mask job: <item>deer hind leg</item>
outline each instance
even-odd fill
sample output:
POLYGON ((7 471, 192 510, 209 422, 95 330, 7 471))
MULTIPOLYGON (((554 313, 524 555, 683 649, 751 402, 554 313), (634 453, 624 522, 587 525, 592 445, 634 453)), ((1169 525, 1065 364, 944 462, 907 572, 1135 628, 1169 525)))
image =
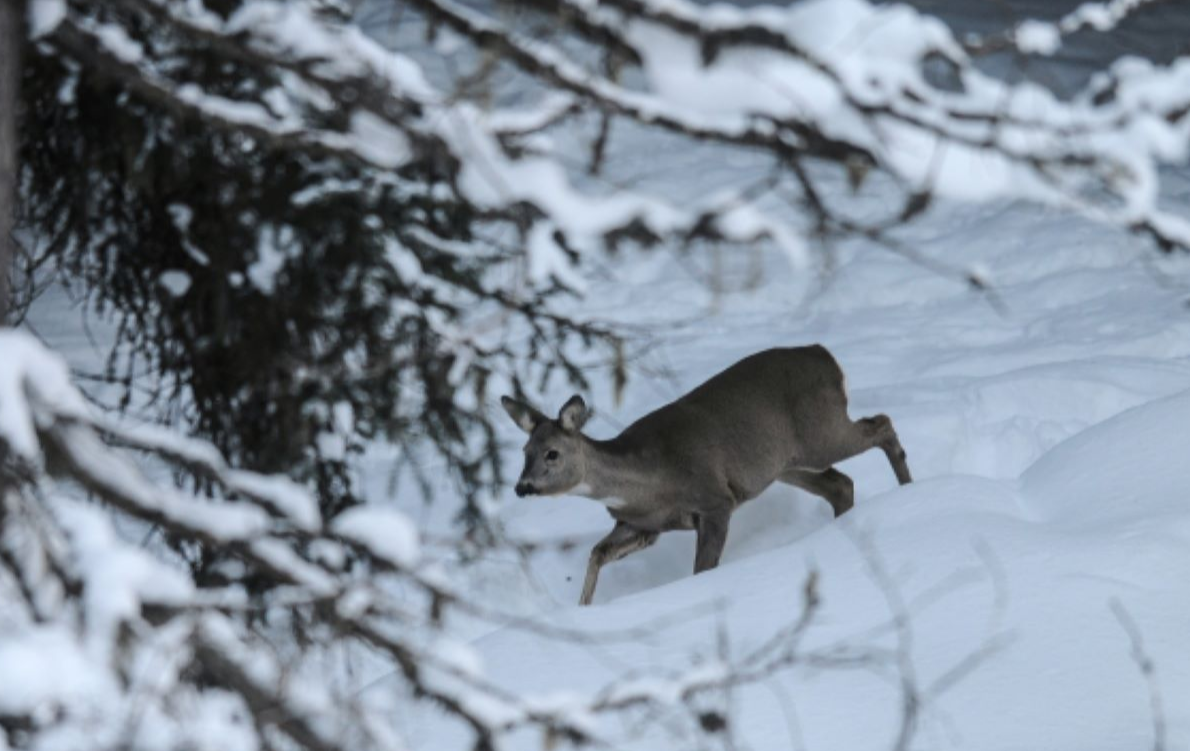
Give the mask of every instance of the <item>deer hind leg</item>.
POLYGON ((835 454, 833 463, 859 454, 871 448, 878 447, 884 452, 890 463, 899 483, 903 485, 912 481, 912 477, 906 462, 906 453, 899 440, 890 418, 886 415, 879 414, 852 422, 843 432, 845 437, 835 454))
POLYGON ((900 484, 907 484, 913 480, 906 462, 906 453, 899 440, 890 418, 886 415, 879 414, 852 422, 844 416, 840 421, 823 429, 821 443, 810 446, 807 453, 794 457, 790 467, 819 470, 860 454, 872 448, 878 447, 885 453, 900 484))
POLYGON ((779 481, 798 487, 823 498, 831 505, 836 519, 854 506, 854 484, 849 476, 831 467, 822 472, 792 468, 782 473, 778 478, 779 481))
POLYGON ((592 550, 579 604, 584 606, 589 605, 592 601, 600 569, 603 565, 619 560, 628 555, 651 546, 659 536, 659 532, 641 530, 621 522, 617 522, 613 530, 594 546, 592 550))
POLYGON ((879 447, 886 455, 893 469, 899 483, 903 485, 912 482, 912 477, 906 461, 906 453, 900 442, 891 420, 887 415, 879 414, 872 417, 864 418, 855 422, 866 438, 869 446, 879 447))

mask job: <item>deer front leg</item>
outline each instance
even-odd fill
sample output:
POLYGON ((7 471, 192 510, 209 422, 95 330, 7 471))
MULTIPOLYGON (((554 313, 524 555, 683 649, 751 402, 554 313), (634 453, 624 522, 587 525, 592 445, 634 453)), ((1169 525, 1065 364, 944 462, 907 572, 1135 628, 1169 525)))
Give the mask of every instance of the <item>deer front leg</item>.
POLYGON ((657 540, 659 532, 640 530, 622 522, 617 522, 612 531, 593 547, 579 604, 583 606, 589 605, 592 601, 600 569, 604 565, 650 546, 657 540))
POLYGON ((695 574, 714 568, 718 565, 727 537, 730 518, 730 511, 699 512, 696 526, 697 530, 697 543, 694 570, 695 574))

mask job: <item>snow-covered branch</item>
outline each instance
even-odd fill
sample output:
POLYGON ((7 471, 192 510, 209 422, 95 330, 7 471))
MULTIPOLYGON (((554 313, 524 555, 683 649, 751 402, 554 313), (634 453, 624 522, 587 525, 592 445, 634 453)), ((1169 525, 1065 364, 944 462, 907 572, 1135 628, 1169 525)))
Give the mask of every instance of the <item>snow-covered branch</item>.
MULTIPOLYGON (((810 158, 841 163, 869 162, 905 182, 911 195, 929 194, 966 199, 1021 197, 1057 204, 1154 237, 1164 250, 1187 247, 1190 236, 1177 218, 1159 210, 1153 200, 1159 166, 1184 161, 1190 133, 1184 60, 1162 69, 1133 61, 1120 63, 1087 93, 1067 102, 1032 84, 1008 84, 976 69, 966 50, 942 23, 899 6, 871 6, 862 2, 808 2, 785 8, 704 8, 691 3, 612 0, 592 5, 560 2, 550 7, 562 18, 577 5, 620 28, 641 59, 644 89, 632 91, 577 63, 558 47, 529 39, 452 0, 415 0, 415 5, 483 48, 493 49, 548 86, 562 88, 615 115, 688 137, 767 151, 786 164, 810 158), (948 70, 942 83, 925 75, 931 60, 943 60, 948 70), (852 37, 855 27, 870 30, 852 37)), ((1143 2, 1087 4, 1053 26, 1065 34, 1090 26, 1106 31, 1143 2)), ((820 208, 806 195, 809 210, 820 208)))
POLYGON ((1064 38, 1084 30, 1092 30, 1099 33, 1110 33, 1124 20, 1147 5, 1153 5, 1168 0, 1111 0, 1107 2, 1086 2, 1055 21, 1046 21, 1027 19, 1018 24, 1011 30, 990 36, 974 37, 964 40, 964 46, 971 54, 984 54, 1011 49, 1025 54, 1052 55, 1061 47, 1064 38))
MULTIPOLYGON (((557 259, 544 264, 540 281, 574 279, 563 247, 585 247, 594 241, 631 234, 634 226, 645 230, 635 236, 649 239, 688 238, 701 213, 687 213, 661 198, 621 192, 613 198, 581 193, 553 161, 527 156, 515 159, 502 144, 513 132, 530 133, 547 126, 561 117, 554 99, 531 111, 482 113, 469 104, 453 102, 432 88, 411 58, 384 49, 355 30, 320 19, 303 3, 278 4, 261 0, 247 3, 227 20, 189 5, 168 5, 149 0, 121 0, 119 7, 160 21, 229 59, 254 64, 277 74, 277 84, 256 99, 232 98, 202 89, 198 84, 164 74, 162 64, 148 55, 120 16, 99 20, 83 12, 67 12, 42 38, 176 116, 251 136, 267 147, 342 158, 375 170, 399 172, 412 162, 430 160, 444 164, 461 199, 494 216, 513 217, 518 206, 527 206, 542 217, 533 254, 557 259), (322 124, 333 111, 347 115, 346 127, 329 128, 322 124), (550 237, 556 234, 565 239, 560 247, 550 237)), ((557 76, 583 92, 582 73, 565 67, 557 76)), ((735 241, 754 242, 757 236, 721 230, 716 234, 735 241)))

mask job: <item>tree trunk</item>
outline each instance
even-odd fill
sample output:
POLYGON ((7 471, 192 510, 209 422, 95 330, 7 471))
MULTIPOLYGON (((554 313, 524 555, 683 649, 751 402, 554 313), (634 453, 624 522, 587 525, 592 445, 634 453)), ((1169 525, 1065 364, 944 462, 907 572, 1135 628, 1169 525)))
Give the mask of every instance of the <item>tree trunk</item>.
POLYGON ((18 160, 18 133, 17 126, 21 67, 20 60, 24 37, 25 0, 0 0, 0 324, 7 322, 10 317, 11 301, 11 277, 15 246, 13 234, 15 216, 18 160))

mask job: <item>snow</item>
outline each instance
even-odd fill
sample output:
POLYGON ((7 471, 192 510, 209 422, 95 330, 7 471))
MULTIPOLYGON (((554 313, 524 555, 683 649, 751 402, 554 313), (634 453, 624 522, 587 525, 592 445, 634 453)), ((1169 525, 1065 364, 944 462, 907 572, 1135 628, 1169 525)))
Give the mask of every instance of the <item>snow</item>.
POLYGON ((391 509, 368 506, 358 506, 344 512, 335 518, 331 526, 332 530, 345 538, 361 544, 380 560, 386 561, 400 568, 408 569, 418 562, 420 555, 420 547, 417 529, 404 513, 391 509))
MULTIPOLYGON (((1128 641, 1108 607, 1118 600, 1139 622, 1169 714, 1170 740, 1190 732, 1190 717, 1173 703, 1190 692, 1190 674, 1183 661, 1185 609, 1176 572, 1190 570, 1190 519, 1185 504, 1186 466, 1178 461, 1184 447, 1173 439, 1190 418, 1190 391, 1137 408, 1084 432, 1048 453, 1016 482, 968 476, 927 477, 908 487, 864 499, 844 521, 820 527, 795 544, 756 553, 698 577, 683 576, 669 584, 622 597, 566 618, 591 630, 629 628, 718 601, 717 618, 693 618, 637 644, 601 643, 597 652, 580 645, 549 642, 510 628, 478 643, 489 672, 507 687, 529 694, 597 690, 613 681, 618 665, 681 670, 694 650, 704 648, 718 620, 738 654, 762 642, 788 624, 798 607, 798 587, 810 570, 818 571, 823 608, 803 645, 807 651, 840 641, 894 646, 888 637, 873 637, 892 614, 868 567, 877 558, 911 608, 913 673, 923 689, 940 680, 966 657, 990 643, 1000 646, 951 690, 930 699, 919 733, 923 744, 986 749, 1145 747, 1151 744, 1152 723, 1143 679, 1130 659, 1128 641), (962 573, 969 584, 947 584, 962 573)), ((805 747, 887 748, 896 727, 898 691, 880 675, 793 669, 775 678, 798 713, 805 747), (855 722, 856 707, 863 707, 865 722, 855 722)), ((754 748, 784 748, 786 725, 781 702, 764 686, 737 689, 735 728, 754 748)), ((641 688, 630 683, 617 691, 649 691, 673 699, 674 685, 641 688)), ((648 736, 632 748, 650 748, 658 739, 648 736)))
POLYGON ((544 127, 561 115, 576 108, 578 104, 572 96, 558 92, 548 93, 536 107, 524 109, 506 109, 493 111, 487 116, 488 124, 495 133, 528 133, 536 131, 544 127))
POLYGON ((159 282, 168 292, 174 298, 180 297, 188 291, 192 282, 190 275, 184 271, 178 270, 170 270, 162 273, 159 277, 159 282))
POLYGON ((334 42, 317 23, 307 7, 278 2, 256 0, 238 7, 227 23, 227 31, 233 34, 254 29, 269 35, 279 47, 300 58, 331 59, 338 57, 334 42))
POLYGON ((256 254, 256 258, 246 271, 248 278, 259 291, 266 295, 271 295, 275 288, 277 276, 284 267, 289 257, 289 252, 293 244, 292 230, 286 226, 281 228, 267 228, 261 232, 256 254))
POLYGON ((337 591, 336 581, 321 568, 308 562, 283 541, 275 538, 261 538, 250 542, 251 553, 276 571, 283 572, 283 578, 291 580, 295 584, 306 588, 316 596, 328 596, 337 591))
POLYGON ((34 415, 29 403, 33 401, 54 406, 62 415, 82 418, 88 416, 88 409, 81 394, 73 387, 65 360, 60 356, 48 351, 27 332, 0 329, 0 352, 4 352, 3 365, 0 369, 0 441, 23 460, 37 466, 41 465, 41 455, 34 415))
MULTIPOLYGON (((711 284, 701 284, 699 255, 622 253, 584 279, 549 234, 554 227, 591 235, 638 215, 658 229, 679 228, 704 205, 724 206, 761 168, 755 160, 638 137, 620 154, 667 203, 649 202, 645 192, 590 201, 545 159, 505 160, 488 131, 536 126, 565 102, 488 115, 461 107, 450 111, 458 150, 480 156, 459 175, 464 190, 477 201, 534 200, 550 211, 528 236, 532 279, 557 277, 586 293, 571 312, 648 329, 621 403, 595 367, 591 434, 603 438, 747 354, 768 346, 824 342, 847 370, 852 415, 891 414, 917 481, 900 488, 878 451, 841 463, 857 484, 857 507, 837 522, 820 499, 777 485, 736 513, 722 566, 692 577, 693 534, 667 533, 655 546, 604 568, 593 608, 574 607, 590 547, 612 526, 600 505, 578 498, 518 500, 508 489, 492 513, 514 540, 578 542, 526 555, 494 552, 465 568, 420 539, 454 531, 448 481, 432 509, 391 481, 390 455, 373 450, 359 482, 371 504, 343 512, 331 529, 381 559, 446 584, 468 601, 542 625, 577 630, 586 640, 547 637, 531 628, 465 622, 454 637, 428 643, 442 665, 429 671, 443 686, 481 675, 527 698, 519 705, 472 693, 464 703, 499 722, 533 711, 561 711, 617 748, 660 750, 700 747, 666 735, 667 722, 623 722, 587 710, 585 699, 674 703, 693 687, 722 680, 730 664, 789 626, 802 611, 804 582, 814 572, 821 601, 798 648, 821 659, 787 665, 759 684, 731 688, 732 731, 740 748, 890 749, 898 731, 905 670, 921 691, 922 711, 912 748, 1073 751, 1156 747, 1148 687, 1114 607, 1135 620, 1164 708, 1165 748, 1185 751, 1190 733, 1190 606, 1183 595, 1190 559, 1186 425, 1190 423, 1190 262, 1158 257, 1142 240, 1057 210, 996 199, 1029 191, 1012 165, 976 149, 952 149, 936 162, 934 141, 918 132, 887 130, 887 154, 909 176, 981 206, 941 199, 900 240, 952 275, 923 267, 866 241, 836 243, 821 276, 806 263, 822 260, 809 240, 749 209, 723 214, 719 229, 732 238, 768 233, 772 246, 724 254, 711 284), (829 663, 842 647, 901 658, 846 671, 829 663), (969 290, 968 275, 994 285, 994 298, 969 290)), ((930 48, 960 55, 937 25, 905 11, 818 0, 783 9, 716 6, 707 18, 721 27, 777 20, 797 42, 840 64, 856 96, 873 103, 920 75, 900 63, 930 48), (847 24, 859 12, 872 22, 867 36, 847 24)), ((613 92, 624 101, 696 124, 747 128, 734 107, 835 116, 838 97, 802 67, 775 68, 763 53, 741 51, 720 57, 701 91, 672 62, 699 55, 655 28, 640 29, 650 42, 649 94, 613 92), (806 84, 791 96, 768 97, 787 72, 806 84), (758 73, 773 76, 762 86, 742 85, 758 73)), ((0 715, 81 703, 116 689, 73 634, 50 629, 9 634, 0 623, 0 715)), ((1132 58, 1115 65, 1117 104, 1101 117, 1126 117, 1122 164, 1149 150, 1172 162, 1186 159, 1186 128, 1161 120, 1185 101, 1190 65, 1162 69, 1132 58)), ((256 507, 150 496, 130 466, 103 465, 149 504, 224 539, 251 540, 250 550, 320 594, 339 593, 337 581, 267 534, 274 524, 256 507)), ((25 458, 37 459, 36 427, 21 395, 29 390, 84 415, 63 363, 24 334, 0 333, 0 436, 25 458)), ((153 580, 144 558, 114 543, 111 530, 82 510, 71 524, 96 589, 98 625, 116 623, 139 598, 178 599, 186 588, 165 574, 153 580)), ((318 528, 317 506, 302 488, 284 481, 229 471, 230 491, 264 499, 301 529, 318 528)), ((214 697, 185 720, 199 747, 253 747, 236 700, 214 697)), ((276 42, 315 57, 337 49, 280 4, 248 3, 232 23, 286 30, 276 42)), ((1185 235, 1190 182, 1177 170, 1159 193, 1153 175, 1138 169, 1133 216, 1164 206, 1154 221, 1185 235)), ((1061 111, 1051 93, 1025 87, 1004 107, 1016 117, 1093 127, 1077 103, 1061 111)), ((400 715, 423 748, 468 748, 466 731, 446 726, 435 712, 400 715)), ((353 115, 351 148, 375 161, 400 152, 400 137, 353 115)), ((862 218, 885 215, 892 193, 871 182, 854 198, 841 180, 823 186, 862 218)), ((1017 46, 1039 53, 1065 51, 1069 21, 1016 28, 1017 46)), ((94 358, 67 328, 62 308, 34 311, 33 321, 78 359, 94 358)), ((269 242, 249 278, 262 291, 273 291, 285 244, 269 242)), ((1008 129, 1001 135, 1013 149, 1059 148, 1058 137, 1008 129)), ((1128 3, 1093 4, 1066 17, 1100 28, 1128 3)), ((372 591, 352 589, 335 603, 344 616, 367 612, 372 591)), ((502 422, 509 477, 519 471, 521 435, 502 422)), ((416 257, 394 244, 389 257, 403 276, 422 277, 416 257)), ((225 469, 203 444, 184 442, 170 450, 225 469)), ((342 549, 321 540, 310 554, 336 568, 346 563, 342 549)), ((571 392, 554 383, 535 395, 550 414, 571 392)), ((267 683, 279 667, 245 653, 245 667, 267 683)), ((295 205, 356 185, 325 183, 295 198, 295 205)), ((972 79, 972 102, 996 100, 997 86, 972 79)), ((503 748, 541 748, 537 733, 512 736, 503 748)), ((392 76, 424 95, 418 73, 403 67, 392 76)), ((859 124, 843 116, 831 126, 866 139, 859 124)), ((692 6, 673 0, 657 6, 682 14, 692 6)), ((178 210, 175 221, 185 233, 190 215, 178 210)))
POLYGON ((114 24, 99 24, 94 31, 95 35, 108 51, 114 55, 120 61, 127 64, 135 64, 141 62, 144 57, 144 51, 140 43, 131 38, 122 26, 114 24))
POLYGON ((72 543, 71 548, 76 558, 74 564, 83 576, 88 648, 95 652, 97 658, 110 659, 108 651, 117 640, 119 627, 126 621, 134 620, 140 615, 142 602, 161 604, 182 605, 191 597, 194 587, 183 573, 163 565, 150 554, 120 541, 115 534, 110 521, 101 511, 67 499, 58 499, 55 511, 72 543))
POLYGON ((356 151, 374 164, 389 168, 396 168, 407 162, 413 153, 407 137, 385 121, 365 111, 353 112, 350 119, 350 140, 354 141, 356 151))
POLYGON ((326 459, 339 460, 344 460, 346 456, 347 445, 345 436, 327 431, 319 432, 315 437, 315 443, 319 456, 326 459))
POLYGON ((284 515, 300 529, 311 530, 317 529, 320 523, 320 514, 316 500, 307 488, 285 477, 265 475, 239 470, 228 471, 227 477, 230 489, 265 501, 284 515))
POLYGON ((1088 27, 1102 33, 1109 31, 1116 26, 1118 22, 1142 6, 1156 1, 1154 0, 1110 0, 1106 2, 1088 2, 1081 5, 1062 19, 1060 25, 1064 31, 1068 33, 1083 27, 1088 27))
POLYGON ((5 678, 0 684, 0 716, 18 716, 50 711, 63 707, 75 707, 83 703, 95 703, 101 697, 116 690, 113 677, 96 668, 81 649, 73 634, 63 628, 48 627, 14 634, 0 630, 0 674, 5 678))
MULTIPOLYGON (((907 605, 908 658, 924 704, 914 747, 986 750, 1148 748, 1154 744, 1149 689, 1113 607, 1118 602, 1137 623, 1163 704, 1167 748, 1190 736, 1187 607, 1177 572, 1190 571, 1190 466, 1185 463, 1185 425, 1190 423, 1190 317, 1186 313, 1190 264, 1184 257, 1156 262, 1149 247, 1129 236, 1050 210, 1007 204, 964 206, 944 201, 905 234, 904 241, 929 258, 994 284, 997 305, 955 280, 860 241, 838 247, 830 277, 793 277, 775 248, 763 260, 766 276, 748 291, 726 295, 701 287, 672 256, 628 255, 612 268, 610 278, 591 281, 579 309, 594 317, 654 326, 652 338, 619 406, 606 383, 596 384, 592 436, 605 437, 739 358, 764 347, 824 341, 848 372, 852 416, 891 414, 917 481, 901 489, 878 451, 842 463, 857 485, 857 507, 836 523, 820 499, 777 485, 736 513, 721 567, 692 577, 693 534, 668 532, 655 546, 604 567, 593 608, 575 607, 589 548, 611 527, 599 504, 580 498, 516 500, 509 489, 497 514, 514 540, 578 540, 575 548, 490 560, 462 575, 473 598, 589 634, 578 643, 511 626, 484 634, 475 642, 488 676, 506 689, 548 704, 552 696, 646 696, 668 703, 690 679, 693 660, 712 666, 723 633, 731 655, 743 655, 789 625, 800 612, 805 576, 817 571, 822 605, 801 645, 809 652, 843 644, 862 650, 898 648, 887 586, 907 605), (984 650, 969 672, 950 686, 948 672, 984 650)), ((809 660, 752 687, 732 689, 733 725, 739 746, 888 749, 897 735, 901 702, 894 665, 860 671, 811 666, 809 660), (790 740, 789 713, 797 714, 797 740, 790 740)), ((619 748, 688 748, 658 727, 635 734, 601 714, 594 719, 599 737, 619 748)), ((422 731, 444 748, 463 741, 457 731, 428 719, 422 731)), ((540 394, 537 406, 552 413, 571 393, 561 384, 540 394)), ((506 422, 509 474, 520 469, 518 428, 506 422)), ((727 281, 748 270, 748 253, 726 259, 727 281)), ((1185 205, 1188 185, 1180 179, 1170 205, 1185 205)), ((515 736, 507 748, 535 748, 535 737, 515 736)), ((856 209, 878 212, 878 197, 856 209)))
MULTIPOLYGON (((193 738, 195 751, 256 751, 262 746, 249 718, 250 714, 241 697, 231 693, 217 690, 206 693, 203 702, 196 703, 195 713, 182 716, 172 737, 193 738)), ((145 742, 145 747, 152 748, 152 742, 145 742)), ((168 736, 161 741, 168 743, 168 736)))
POLYGON ((1059 30, 1052 24, 1034 20, 1028 20, 1018 25, 1015 35, 1017 44, 1021 52, 1045 55, 1051 55, 1058 49, 1061 43, 1061 35, 1059 30))
POLYGON ((265 108, 253 102, 241 101, 206 94, 198 85, 188 83, 178 87, 175 93, 178 99, 215 118, 242 125, 272 129, 278 132, 286 132, 285 121, 277 122, 265 108))
POLYGON ((536 286, 545 286, 555 279, 571 289, 581 291, 586 288, 585 280, 575 267, 573 260, 569 258, 555 240, 557 229, 551 222, 536 222, 529 232, 525 246, 529 278, 536 286))
MULTIPOLYGON (((316 500, 305 487, 283 476, 266 475, 244 470, 230 469, 216 447, 205 440, 184 436, 173 430, 152 424, 132 422, 126 419, 115 419, 106 415, 98 422, 103 429, 117 436, 127 444, 176 458, 183 463, 219 477, 228 490, 248 497, 283 517, 299 528, 310 532, 320 526, 320 514, 316 500)), ((252 530, 258 530, 266 521, 257 509, 242 507, 242 511, 232 511, 251 523, 252 530)), ((246 536, 254 533, 250 530, 240 533, 246 536)), ((209 502, 198 501, 199 508, 209 502)))
POLYGON ((171 203, 166 207, 176 228, 184 235, 188 233, 193 220, 194 212, 189 206, 177 203, 171 203))
POLYGON ((1183 518, 1187 509, 1184 493, 1185 468, 1181 463, 1184 446, 1168 439, 1183 430, 1190 413, 1190 390, 1130 410, 1093 430, 1083 431, 1048 452, 1021 476, 1021 492, 1029 501, 1027 508, 1035 517, 1043 519, 1065 518, 1100 524, 1118 521, 1126 524, 1139 513, 1149 517, 1168 516, 1169 531, 1190 532, 1190 519, 1183 518))
MULTIPOLYGON (((627 37, 642 52, 646 86, 641 90, 588 76, 561 47, 515 36, 519 56, 575 92, 591 91, 615 110, 722 141, 786 140, 798 146, 798 126, 808 126, 874 154, 915 191, 980 202, 1013 196, 1046 201, 1122 226, 1146 223, 1184 237, 1190 230, 1156 208, 1157 166, 1181 158, 1190 124, 1183 116, 1186 90, 1178 76, 1149 75, 1164 100, 1161 109, 1128 113, 1081 99, 1066 103, 1040 87, 1011 87, 973 66, 945 23, 905 6, 852 0, 810 0, 787 7, 702 7, 680 0, 644 6, 644 20, 626 21, 627 37), (778 50, 732 44, 707 61, 702 45, 674 26, 748 38, 760 28, 778 50), (926 84, 922 61, 937 55, 959 67, 960 85, 947 92, 926 84), (1083 189, 1070 165, 1093 160, 1109 185, 1083 189)), ((520 115, 497 112, 489 118, 436 92, 410 55, 386 51, 355 28, 324 25, 306 5, 255 0, 242 5, 225 22, 197 5, 173 6, 167 12, 175 23, 207 33, 239 37, 261 53, 281 56, 321 78, 344 81, 364 77, 425 109, 425 115, 397 126, 373 111, 352 108, 346 132, 324 130, 305 120, 304 109, 329 109, 325 89, 290 72, 260 103, 212 95, 189 83, 176 88, 176 98, 207 116, 277 137, 296 138, 391 171, 412 157, 411 135, 442 137, 462 163, 458 183, 463 194, 482 207, 507 207, 521 201, 532 201, 573 249, 588 250, 605 234, 638 220, 659 236, 679 235, 699 217, 680 211, 666 199, 625 191, 601 196, 578 190, 556 161, 529 156, 510 160, 493 141, 508 122, 544 123, 561 111, 555 97, 520 115)), ((1028 51, 1054 53, 1063 35, 1085 28, 1107 31, 1143 4, 1145 0, 1084 4, 1058 22, 1021 23, 1015 41, 1028 51)), ((718 223, 730 238, 740 240, 738 226, 761 228, 796 261, 803 255, 798 235, 753 205, 737 209, 718 223)), ((500 29, 488 16, 448 0, 435 0, 436 13, 477 34, 500 29)), ((92 30, 97 43, 124 62, 137 63, 143 53, 120 27, 109 25, 92 30)), ((546 241, 548 226, 530 238, 545 262, 533 265, 540 279, 565 271, 546 241)), ((260 248, 253 280, 267 295, 283 258, 260 248)), ((597 25, 622 21, 606 10, 584 6, 580 12, 597 25)), ((566 285, 581 288, 572 274, 566 285)))
MULTIPOLYGON (((464 157, 458 181, 464 195, 481 207, 500 207, 526 200, 543 209, 561 228, 581 239, 592 239, 637 219, 659 234, 666 234, 690 218, 670 204, 653 197, 638 195, 626 190, 603 196, 588 195, 577 190, 560 164, 553 159, 528 157, 512 160, 505 155, 488 129, 486 117, 471 105, 458 105, 448 119, 443 134, 456 152, 464 157)), ((551 260, 541 266, 557 273, 564 265, 551 260)), ((555 254, 539 241, 539 249, 548 257, 555 254)))
POLYGON ((32 0, 28 6, 28 31, 30 39, 37 39, 53 32, 66 16, 67 8, 65 0, 32 0))

